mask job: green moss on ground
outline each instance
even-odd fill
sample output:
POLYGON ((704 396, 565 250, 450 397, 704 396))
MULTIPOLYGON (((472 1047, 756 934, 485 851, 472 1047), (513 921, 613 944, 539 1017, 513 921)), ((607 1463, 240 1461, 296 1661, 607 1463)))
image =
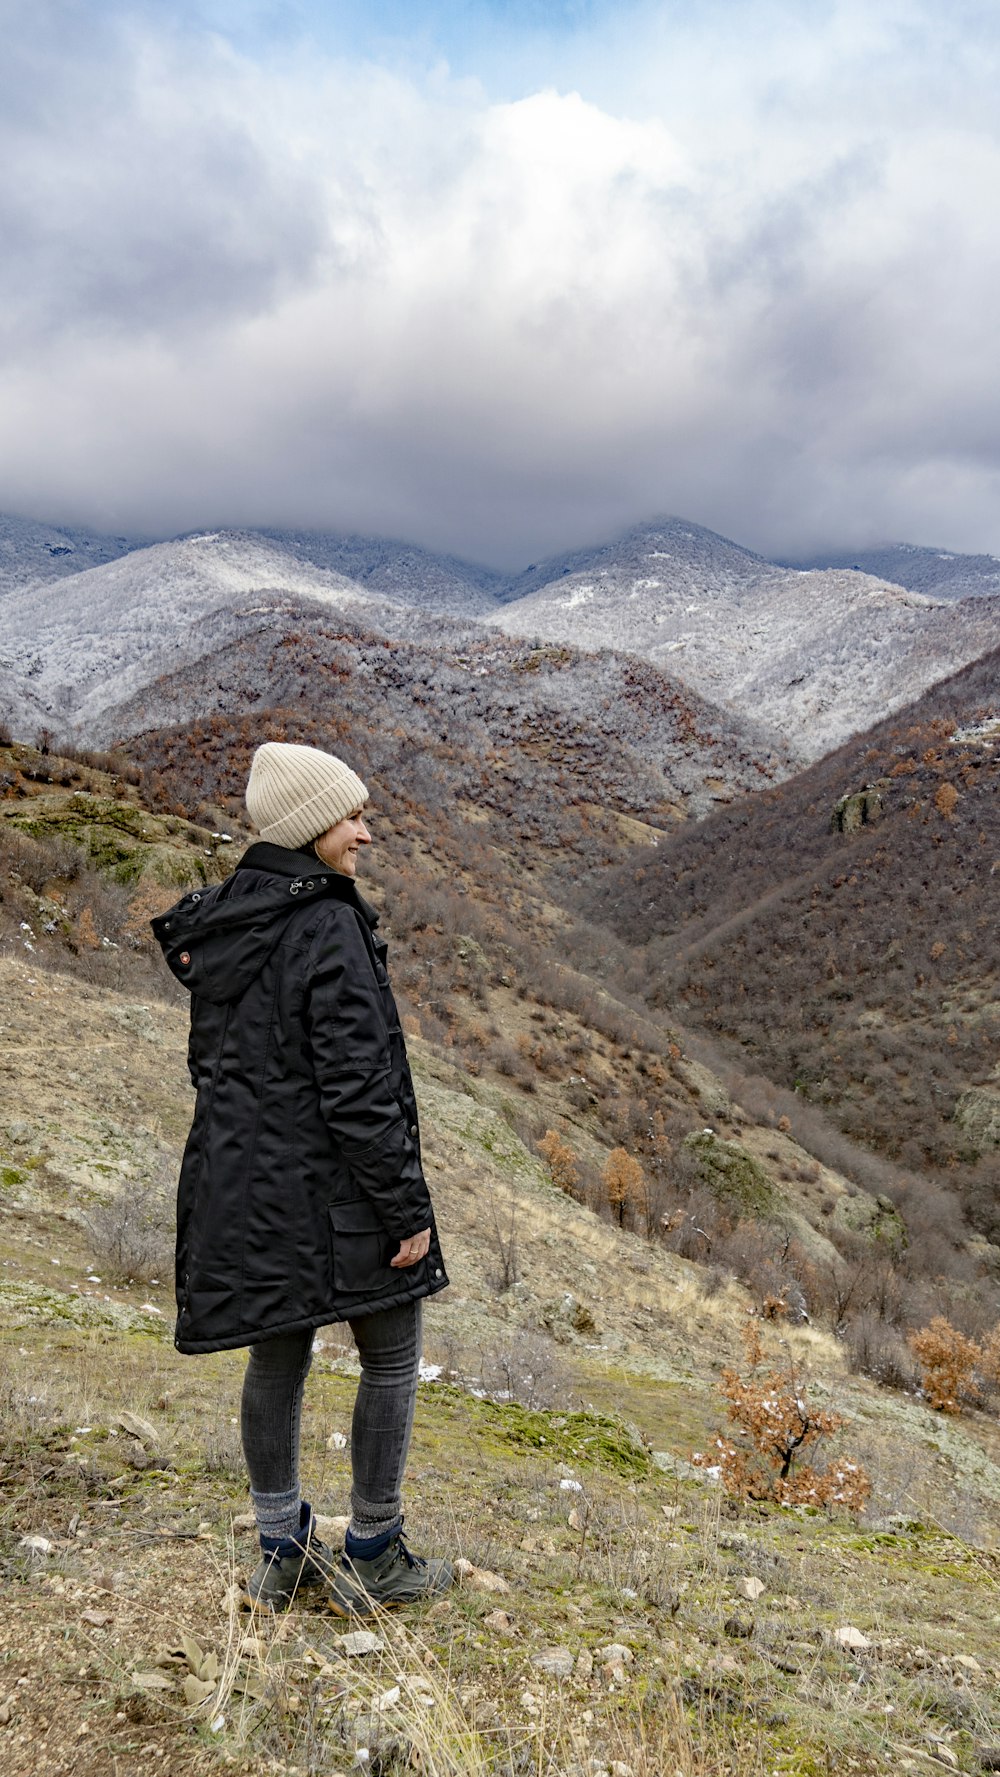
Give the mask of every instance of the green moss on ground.
POLYGON ((37 840, 61 840, 81 850, 92 866, 126 887, 147 875, 169 887, 182 888, 216 880, 230 871, 241 849, 233 843, 218 843, 209 832, 181 818, 155 814, 132 801, 85 791, 69 792, 51 789, 35 793, 24 801, 0 805, 0 818, 12 827, 37 840))
POLYGON ((634 1431, 620 1420, 593 1412, 556 1413, 533 1411, 514 1403, 500 1403, 483 1399, 474 1403, 474 1416, 496 1433, 506 1443, 519 1449, 543 1450, 550 1460, 570 1465, 597 1465, 627 1479, 645 1479, 653 1470, 652 1457, 634 1431))
POLYGON ((167 1319, 115 1301, 53 1289, 27 1281, 0 1280, 0 1327, 17 1330, 40 1326, 55 1328, 69 1325, 80 1329, 106 1329, 121 1333, 137 1333, 158 1341, 166 1337, 170 1324, 167 1319))
POLYGON ((775 1214, 780 1206, 780 1196, 772 1179, 763 1166, 739 1143, 723 1139, 709 1129, 687 1135, 683 1144, 696 1159, 703 1181, 719 1201, 730 1205, 744 1214, 764 1218, 775 1214))

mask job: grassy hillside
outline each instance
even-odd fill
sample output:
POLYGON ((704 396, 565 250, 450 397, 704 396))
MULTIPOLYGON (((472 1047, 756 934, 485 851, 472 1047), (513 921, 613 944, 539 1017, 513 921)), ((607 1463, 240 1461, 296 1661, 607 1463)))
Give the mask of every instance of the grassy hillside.
MULTIPOLYGON (((864 1522, 813 1507, 731 1502, 691 1459, 725 1424, 721 1368, 740 1364, 746 1293, 595 1214, 553 1185, 502 1114, 495 1091, 418 1038, 413 1045, 429 1166, 454 1288, 428 1311, 428 1379, 422 1384, 406 1507, 415 1542, 470 1562, 460 1589, 428 1610, 378 1623, 373 1654, 351 1654, 344 1624, 303 1608, 272 1625, 246 1615, 239 1585, 255 1558, 235 1428, 243 1354, 181 1359, 169 1343, 170 1292, 163 1282, 116 1283, 83 1219, 122 1182, 162 1179, 184 1123, 184 1013, 12 961, 3 964, 4 1007, 27 1039, 8 1063, 24 1117, 4 1130, 6 1213, 0 1238, 0 1336, 3 1346, 0 1565, 6 1588, 0 1695, 5 1771, 97 1774, 146 1770, 341 1773, 358 1770, 357 1747, 379 1771, 707 1776, 980 1767, 979 1752, 994 1736, 1000 1432, 982 1412, 951 1419, 848 1373, 842 1345, 814 1328, 764 1324, 770 1359, 794 1370, 798 1392, 846 1418, 835 1447, 865 1464, 875 1488, 864 1522), (503 1276, 510 1229, 516 1242, 515 1279, 503 1276), (43 1059, 33 1035, 64 1031, 43 1059)), ((306 1492, 333 1519, 345 1509, 354 1365, 349 1341, 334 1327, 322 1332, 305 1425, 306 1492)))

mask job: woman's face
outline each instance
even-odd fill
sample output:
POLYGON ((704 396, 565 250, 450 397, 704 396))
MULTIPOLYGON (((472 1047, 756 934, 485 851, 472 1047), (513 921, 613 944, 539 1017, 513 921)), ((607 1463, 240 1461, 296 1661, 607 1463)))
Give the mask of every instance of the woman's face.
POLYGON ((362 813, 359 809, 330 828, 314 842, 314 849, 319 859, 336 872, 352 877, 356 874, 358 846, 371 844, 371 837, 362 818, 362 813))

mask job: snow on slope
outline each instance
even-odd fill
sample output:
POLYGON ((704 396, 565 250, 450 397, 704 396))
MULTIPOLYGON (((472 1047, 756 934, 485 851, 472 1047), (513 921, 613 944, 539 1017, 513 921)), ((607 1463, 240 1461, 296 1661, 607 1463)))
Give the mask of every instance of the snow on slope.
MULTIPOLYGON (((287 555, 296 565, 327 570, 355 582, 369 594, 423 608, 448 611, 461 616, 488 609, 504 597, 513 596, 511 577, 488 567, 397 540, 346 533, 265 527, 222 531, 223 535, 260 541, 287 555)), ((0 513, 0 595, 66 577, 150 546, 156 539, 100 534, 0 513)), ((180 542, 191 539, 178 537, 157 540, 180 542)))
POLYGON ((789 561, 783 565, 801 568, 851 568, 935 598, 952 600, 1000 594, 1000 558, 992 555, 973 555, 900 543, 893 543, 846 552, 830 552, 798 561, 789 561))
POLYGON ((101 710, 162 674, 217 648, 252 623, 255 615, 290 597, 338 608, 385 608, 347 577, 296 560, 290 553, 251 534, 222 531, 149 547, 55 583, 7 594, 2 605, 3 640, 0 644, 0 684, 16 721, 45 721, 58 730, 84 733, 101 710))
POLYGON ((133 550, 144 547, 147 540, 133 537, 104 535, 87 530, 70 527, 56 527, 37 521, 0 513, 0 596, 31 585, 59 579, 116 559, 133 550))
MULTIPOLYGON (((382 635, 434 642, 446 621, 497 625, 508 633, 639 655, 672 673, 708 700, 782 735, 800 757, 817 757, 1000 642, 1000 596, 949 601, 839 567, 810 571, 780 567, 685 519, 666 518, 634 528, 615 542, 551 559, 508 580, 485 569, 378 539, 292 532, 217 531, 140 549, 57 581, 6 592, 0 602, 0 708, 22 733, 43 725, 82 736, 98 732, 102 716, 162 675, 217 651, 254 628, 278 603, 290 601, 289 627, 303 602, 345 610, 382 635)), ((0 518, 0 569, 4 535, 26 573, 34 560, 62 572, 66 557, 48 555, 55 532, 27 536, 0 518)))
POLYGON ((570 576, 603 580, 609 573, 625 585, 652 573, 660 575, 664 583, 727 586, 754 580, 773 565, 743 546, 683 518, 665 517, 635 526, 610 543, 550 558, 509 581, 504 597, 509 601, 521 600, 570 576))
POLYGON ((713 552, 710 535, 691 526, 698 548, 687 552, 661 545, 673 539, 651 535, 637 558, 633 532, 619 558, 607 551, 599 569, 565 573, 487 619, 511 634, 574 642, 577 647, 625 649, 668 668, 707 699, 754 717, 782 735, 808 757, 817 757, 997 644, 1000 634, 1000 599, 986 597, 947 604, 849 570, 800 571, 777 568, 744 552, 734 562, 731 545, 713 552))
POLYGON ((257 534, 293 552, 302 560, 347 576, 371 594, 419 608, 445 612, 461 618, 488 611, 505 595, 509 578, 484 566, 397 541, 351 534, 263 529, 257 534))

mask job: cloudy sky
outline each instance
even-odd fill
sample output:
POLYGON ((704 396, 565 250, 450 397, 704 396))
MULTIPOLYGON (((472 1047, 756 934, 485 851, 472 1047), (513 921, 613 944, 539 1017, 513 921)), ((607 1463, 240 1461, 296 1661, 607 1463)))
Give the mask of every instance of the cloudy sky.
POLYGON ((0 510, 159 535, 208 524, 291 524, 392 534, 508 566, 604 538, 641 517, 678 512, 771 554, 896 538, 1000 553, 1000 107, 1000 13, 983 0, 230 0, 0 0, 0 510))

